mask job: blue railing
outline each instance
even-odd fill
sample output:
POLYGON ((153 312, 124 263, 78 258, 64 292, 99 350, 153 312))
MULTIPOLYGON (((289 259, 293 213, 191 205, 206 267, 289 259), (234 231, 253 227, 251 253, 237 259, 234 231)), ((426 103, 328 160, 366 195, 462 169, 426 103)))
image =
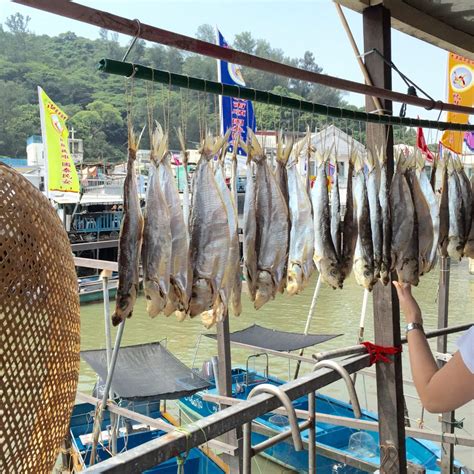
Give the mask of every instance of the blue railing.
POLYGON ((120 210, 115 212, 89 213, 81 214, 77 214, 74 219, 71 227, 71 231, 76 232, 85 232, 89 233, 98 232, 104 232, 119 231, 122 217, 122 213, 120 210))

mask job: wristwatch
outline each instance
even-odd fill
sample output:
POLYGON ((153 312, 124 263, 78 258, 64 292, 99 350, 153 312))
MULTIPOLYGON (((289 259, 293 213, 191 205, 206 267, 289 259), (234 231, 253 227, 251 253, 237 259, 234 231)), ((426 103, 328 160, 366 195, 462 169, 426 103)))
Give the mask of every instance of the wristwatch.
POLYGON ((417 329, 421 330, 424 334, 424 329, 422 323, 412 322, 406 325, 406 334, 408 334, 408 332, 413 330, 417 329))

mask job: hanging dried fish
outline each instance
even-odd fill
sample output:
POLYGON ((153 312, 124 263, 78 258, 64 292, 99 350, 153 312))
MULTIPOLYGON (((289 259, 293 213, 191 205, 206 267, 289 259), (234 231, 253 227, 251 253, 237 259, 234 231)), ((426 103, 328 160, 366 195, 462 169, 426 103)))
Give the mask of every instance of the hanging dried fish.
POLYGON ((256 220, 255 235, 255 246, 257 261, 257 268, 255 284, 255 294, 254 307, 258 309, 271 299, 273 299, 281 284, 284 277, 284 269, 287 262, 288 250, 288 209, 282 193, 273 173, 268 164, 266 156, 251 129, 248 129, 249 143, 249 152, 256 165, 255 196, 255 216, 256 220))
POLYGON ((335 155, 334 166, 333 180, 332 182, 330 198, 331 215, 330 220, 331 236, 338 260, 341 261, 342 255, 341 241, 342 235, 341 210, 339 186, 338 167, 337 158, 335 155))
POLYGON ((383 284, 386 285, 390 282, 391 258, 392 223, 391 220, 390 195, 390 181, 388 177, 387 164, 387 157, 383 146, 381 146, 378 153, 378 158, 380 169, 380 180, 379 197, 382 225, 382 254, 380 266, 380 278, 383 284))
POLYGON ((163 312, 167 317, 176 311, 179 319, 183 319, 188 307, 190 295, 190 288, 191 272, 189 258, 189 243, 187 228, 184 217, 179 192, 171 165, 171 156, 168 152, 163 159, 158 169, 160 176, 160 181, 167 205, 170 217, 170 223, 172 242, 171 258, 170 281, 170 291, 168 295, 168 300, 163 312))
MULTIPOLYGON (((474 258, 474 212, 471 207, 471 217, 470 230, 464 249, 464 255, 469 258, 474 258)), ((470 181, 471 191, 471 195, 474 202, 474 174, 470 181)))
POLYGON ((167 152, 167 136, 164 136, 161 127, 158 123, 151 137, 150 172, 146 200, 146 206, 143 231, 142 259, 144 291, 147 302, 147 311, 150 317, 156 317, 165 307, 170 289, 171 256, 172 240, 169 208, 163 193, 160 181, 160 174, 158 169, 163 158, 167 152))
POLYGON ((130 124, 128 130, 128 150, 127 173, 124 183, 123 214, 119 240, 118 263, 119 280, 116 298, 116 307, 112 317, 112 324, 116 326, 132 315, 134 305, 137 297, 139 286, 139 262, 143 230, 143 217, 141 212, 135 167, 136 154, 141 136, 137 139, 130 124))
POLYGON ((239 139, 234 142, 232 157, 231 186, 231 191, 236 224, 237 242, 237 265, 233 276, 234 282, 231 294, 231 301, 230 303, 232 311, 235 316, 239 316, 242 311, 242 304, 241 300, 242 288, 242 271, 240 259, 240 249, 238 212, 238 194, 237 190, 238 168, 238 164, 237 151, 239 147, 239 139))
MULTIPOLYGON (((432 230, 431 248, 427 250, 425 256, 422 260, 420 268, 420 275, 428 272, 433 268, 436 263, 438 242, 439 242, 439 230, 440 224, 438 200, 437 199, 430 182, 424 170, 425 159, 419 153, 417 162, 418 168, 418 179, 420 188, 429 209, 430 223, 432 230)), ((420 249, 423 247, 423 245, 420 238, 420 249)), ((424 253, 420 250, 421 257, 424 253)))
POLYGON ((448 184, 448 178, 447 163, 445 160, 442 165, 442 187, 440 203, 440 221, 439 238, 439 242, 438 246, 441 257, 447 257, 448 255, 447 249, 449 241, 449 207, 448 184))
MULTIPOLYGON (((293 147, 293 139, 288 140, 288 141, 283 148, 283 136, 281 130, 279 134, 276 155, 275 179, 282 193, 287 208, 289 208, 289 189, 287 165, 289 157, 293 147)), ((282 293, 287 285, 287 271, 288 273, 287 262, 282 269, 283 274, 277 278, 281 281, 280 287, 277 290, 282 293)), ((288 213, 288 245, 287 254, 289 253, 290 239, 290 231, 291 227, 290 216, 288 213)))
MULTIPOLYGON (((226 183, 225 174, 225 156, 227 149, 227 143, 223 148, 219 162, 218 162, 215 174, 217 184, 220 191, 227 212, 230 237, 229 257, 226 263, 226 267, 221 290, 221 296, 222 306, 218 309, 217 316, 218 320, 224 315, 223 313, 231 303, 232 299, 231 296, 235 291, 239 292, 240 288, 235 287, 239 285, 240 279, 240 253, 238 231, 237 211, 230 191, 226 183)), ((235 315, 239 315, 241 310, 240 294, 235 294, 233 309, 235 315)))
POLYGON ((227 260, 229 255, 230 237, 227 212, 211 166, 210 161, 227 140, 227 136, 214 140, 208 136, 204 141, 201 150, 201 156, 195 171, 193 184, 192 203, 189 228, 190 234, 190 257, 193 275, 191 297, 189 307, 189 315, 193 317, 211 309, 216 310, 216 305, 220 303, 219 294, 224 276, 227 260))
POLYGON ((471 184, 466 174, 462 163, 459 157, 454 162, 454 166, 459 179, 460 188, 461 188, 462 201, 464 212, 464 238, 466 242, 469 235, 471 225, 472 215, 472 204, 473 198, 471 188, 471 184))
MULTIPOLYGON (((392 270, 397 270, 404 271, 406 266, 410 262, 417 265, 418 257, 411 261, 408 258, 413 252, 408 248, 413 241, 414 223, 414 207, 413 202, 408 184, 404 175, 403 158, 401 153, 396 164, 390 190, 390 204, 392 228, 391 255, 392 270)), ((406 269, 408 273, 413 272, 406 269)))
POLYGON ((449 220, 448 245, 447 250, 448 254, 451 258, 459 260, 462 258, 464 246, 466 241, 466 232, 465 230, 466 224, 464 204, 462 196, 462 190, 459 177, 456 171, 453 157, 449 157, 447 162, 448 182, 448 198, 449 220))
POLYGON ((358 284, 371 291, 376 281, 374 274, 374 259, 372 235, 369 204, 369 200, 367 192, 366 179, 364 173, 362 160, 357 160, 355 166, 354 189, 354 196, 356 212, 357 226, 357 239, 354 256, 353 268, 355 277, 358 284))
POLYGON ((344 279, 348 277, 352 270, 354 253, 357 241, 357 223, 354 205, 353 188, 353 183, 354 165, 356 157, 356 153, 352 150, 351 151, 348 167, 346 198, 346 206, 342 228, 342 256, 341 261, 342 265, 341 270, 344 279))
MULTIPOLYGON (((412 222, 411 232, 403 238, 406 244, 403 250, 397 254, 395 270, 397 271, 398 281, 417 285, 419 281, 419 228, 416 208, 414 202, 414 181, 416 177, 414 168, 403 155, 400 155, 397 165, 397 169, 402 173, 404 181, 408 188, 408 192, 405 197, 406 215, 407 222, 412 222), (409 212, 412 215, 408 216, 409 212)), ((397 205, 395 200, 393 206, 397 205)), ((394 212, 394 206, 391 211, 394 212)), ((396 225, 394 220, 394 226, 396 225)))
POLYGON ((380 276, 382 260, 383 246, 383 235, 382 231, 383 221, 381 213, 381 207, 379 199, 380 181, 380 171, 378 168, 378 161, 375 154, 370 150, 368 150, 365 161, 368 170, 366 180, 368 201, 369 203, 370 221, 373 247, 374 257, 374 278, 378 279, 380 276))
POLYGON ((252 149, 241 144, 246 150, 248 157, 246 175, 246 187, 244 205, 243 236, 243 255, 244 261, 243 270, 251 301, 255 301, 257 286, 257 258, 256 241, 257 229, 256 206, 256 189, 254 171, 254 165, 251 157, 252 149))
POLYGON ((301 147, 297 147, 290 164, 288 170, 289 209, 291 226, 288 264, 287 291, 289 295, 297 294, 303 290, 311 275, 314 269, 313 257, 314 251, 314 232, 311 201, 307 192, 306 182, 298 171, 298 159, 301 151, 301 147))
POLYGON ((314 235, 314 261, 323 280, 334 288, 342 288, 344 278, 341 268, 331 236, 330 210, 326 168, 327 163, 331 150, 328 150, 323 156, 316 150, 316 180, 311 191, 311 197, 313 209, 314 235))

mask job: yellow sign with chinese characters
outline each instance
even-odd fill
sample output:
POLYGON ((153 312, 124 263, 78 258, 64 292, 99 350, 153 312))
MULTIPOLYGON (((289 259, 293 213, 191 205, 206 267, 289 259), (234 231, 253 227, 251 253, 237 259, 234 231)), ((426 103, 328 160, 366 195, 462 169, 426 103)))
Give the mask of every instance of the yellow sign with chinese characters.
POLYGON ((79 200, 79 181, 76 169, 69 150, 69 146, 68 142, 69 132, 66 126, 66 121, 68 117, 47 95, 42 88, 38 87, 39 102, 40 110, 45 166, 45 186, 48 197, 54 199, 55 197, 70 198, 71 203, 79 200))
MULTIPOLYGON (((448 92, 447 103, 472 107, 474 102, 474 61, 453 53, 449 53, 448 64, 448 92)), ((442 136, 441 141, 442 145, 455 153, 462 154, 463 141, 465 132, 455 131, 445 131, 442 136)), ((447 112, 447 122, 468 123, 468 115, 454 112, 447 112)))

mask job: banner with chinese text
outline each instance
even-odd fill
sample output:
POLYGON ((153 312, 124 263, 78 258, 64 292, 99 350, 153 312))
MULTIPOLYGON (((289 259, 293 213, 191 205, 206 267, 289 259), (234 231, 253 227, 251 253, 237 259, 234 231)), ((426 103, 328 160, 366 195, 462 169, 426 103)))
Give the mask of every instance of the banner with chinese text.
MULTIPOLYGON (((448 64, 448 78, 447 103, 472 107, 474 102, 474 61, 453 53, 449 53, 448 64)), ((465 132, 455 131, 445 131, 442 136, 441 142, 444 147, 458 154, 462 153, 463 144, 465 132)), ((447 122, 468 123, 468 115, 454 112, 447 112, 447 122)))
POLYGON ((65 123, 68 117, 47 95, 41 87, 38 87, 38 91, 41 121, 42 135, 45 165, 45 188, 49 198, 61 197, 63 202, 65 197, 71 202, 77 202, 79 199, 79 181, 76 169, 70 153, 68 141, 69 133, 65 123))

